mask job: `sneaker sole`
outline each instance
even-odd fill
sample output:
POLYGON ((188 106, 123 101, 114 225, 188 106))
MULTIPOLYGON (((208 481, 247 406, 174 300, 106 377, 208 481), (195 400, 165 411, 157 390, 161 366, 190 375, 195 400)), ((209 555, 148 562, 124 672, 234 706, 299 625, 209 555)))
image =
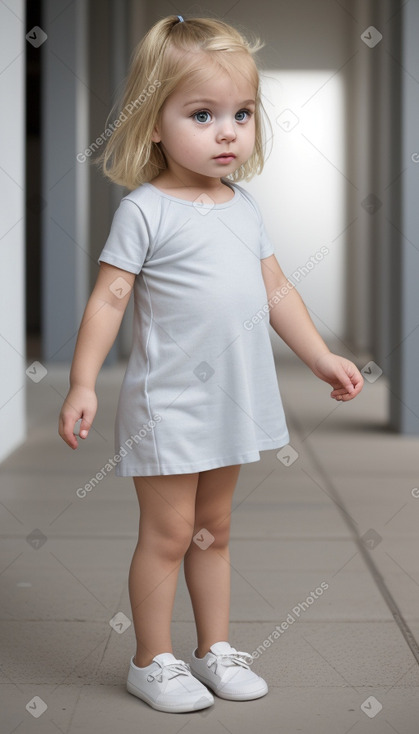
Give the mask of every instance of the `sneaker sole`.
POLYGON ((240 701, 257 699, 262 697, 268 693, 268 688, 264 687, 254 692, 246 694, 234 694, 224 693, 221 691, 217 690, 213 683, 212 683, 203 676, 193 670, 191 665, 191 671, 195 678, 196 678, 212 691, 215 695, 223 699, 228 700, 235 700, 240 701))
POLYGON ((126 687, 128 692, 145 702, 154 709, 164 712, 176 713, 191 712, 201 710, 210 706, 213 705, 214 701, 208 701, 208 699, 203 696, 193 703, 187 704, 165 704, 156 702, 148 697, 138 688, 129 682, 127 682, 126 687))

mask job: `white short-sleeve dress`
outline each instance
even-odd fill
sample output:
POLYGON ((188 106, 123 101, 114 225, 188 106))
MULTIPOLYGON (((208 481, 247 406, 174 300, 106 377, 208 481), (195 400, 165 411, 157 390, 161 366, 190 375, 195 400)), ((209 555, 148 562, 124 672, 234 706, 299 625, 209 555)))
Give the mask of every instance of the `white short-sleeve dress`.
MULTIPOLYGON (((260 259, 273 254, 274 250, 267 237, 259 210, 252 196, 239 185, 229 182, 235 196, 225 203, 215 204, 206 196, 195 202, 185 201, 162 192, 150 183, 143 184, 123 198, 114 216, 109 236, 98 259, 135 274, 133 342, 119 397, 115 423, 115 475, 120 476, 138 476, 192 473, 229 465, 258 461, 262 450, 280 448, 290 441, 279 390, 269 332, 269 315, 260 259)), ((125 288, 122 281, 114 288, 125 288)))

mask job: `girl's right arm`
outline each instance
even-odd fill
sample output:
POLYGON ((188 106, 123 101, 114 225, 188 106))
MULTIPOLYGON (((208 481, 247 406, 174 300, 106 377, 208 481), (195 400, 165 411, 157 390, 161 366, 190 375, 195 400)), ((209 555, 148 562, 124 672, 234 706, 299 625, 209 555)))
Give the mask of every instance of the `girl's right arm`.
POLYGON ((59 434, 68 445, 75 450, 78 446, 77 439, 73 432, 75 424, 81 417, 80 438, 86 438, 97 410, 97 400, 95 392, 96 380, 103 363, 115 340, 126 308, 136 275, 101 261, 96 283, 86 306, 80 326, 76 343, 70 374, 70 388, 62 407, 59 418, 59 434))

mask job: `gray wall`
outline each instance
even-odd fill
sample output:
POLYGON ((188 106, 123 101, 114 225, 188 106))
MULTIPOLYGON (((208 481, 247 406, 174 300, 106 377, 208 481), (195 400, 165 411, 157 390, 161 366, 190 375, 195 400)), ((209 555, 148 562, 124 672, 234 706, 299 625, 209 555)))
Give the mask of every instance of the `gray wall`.
POLYGON ((0 362, 1 368, 0 391, 0 461, 18 446, 26 437, 26 381, 31 378, 26 375, 25 314, 25 170, 24 166, 25 144, 25 123, 24 106, 25 84, 25 14, 24 3, 20 0, 15 1, 12 13, 5 4, 0 4, 0 24, 3 30, 0 58, 0 96, 3 102, 3 113, 0 117, 0 138, 2 142, 0 168, 0 197, 1 207, 0 230, 0 362))
POLYGON ((400 125, 400 136, 395 137, 399 154, 397 170, 389 187, 390 197, 388 216, 390 222, 388 295, 390 300, 389 335, 382 367, 390 376, 390 425, 402 434, 419 435, 419 393, 417 376, 419 360, 419 193, 419 147, 418 132, 419 110, 419 85, 418 80, 419 58, 418 32, 419 26, 419 4, 418 0, 406 4, 402 11, 391 18, 391 23, 399 26, 400 49, 398 57, 399 79, 399 97, 392 100, 395 110, 399 109, 397 129, 400 125))
POLYGON ((87 299, 90 251, 89 240, 89 179, 88 168, 77 162, 77 154, 89 145, 89 94, 88 38, 89 6, 85 0, 76 0, 70 4, 63 0, 44 0, 43 30, 49 35, 43 50, 42 139, 43 161, 43 198, 47 205, 43 208, 42 283, 43 362, 71 361, 77 333, 87 299))

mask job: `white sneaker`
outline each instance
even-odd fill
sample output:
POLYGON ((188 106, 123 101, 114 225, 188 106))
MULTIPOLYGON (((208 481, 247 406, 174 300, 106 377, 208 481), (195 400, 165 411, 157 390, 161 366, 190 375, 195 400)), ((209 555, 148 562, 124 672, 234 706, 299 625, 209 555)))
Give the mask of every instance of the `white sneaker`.
POLYGON ((154 709, 166 712, 185 712, 199 710, 211 706, 214 702, 213 696, 204 685, 191 674, 189 665, 182 660, 176 659, 172 653, 162 653, 155 656, 151 664, 143 668, 137 667, 131 658, 127 682, 127 690, 150 705, 154 709))
POLYGON ((211 688, 216 695, 224 699, 233 700, 249 700, 261 697, 268 693, 268 687, 265 680, 250 670, 249 666, 254 660, 249 653, 238 651, 226 641, 221 641, 212 645, 209 652, 202 658, 196 657, 196 649, 192 654, 190 667, 194 676, 211 688))

